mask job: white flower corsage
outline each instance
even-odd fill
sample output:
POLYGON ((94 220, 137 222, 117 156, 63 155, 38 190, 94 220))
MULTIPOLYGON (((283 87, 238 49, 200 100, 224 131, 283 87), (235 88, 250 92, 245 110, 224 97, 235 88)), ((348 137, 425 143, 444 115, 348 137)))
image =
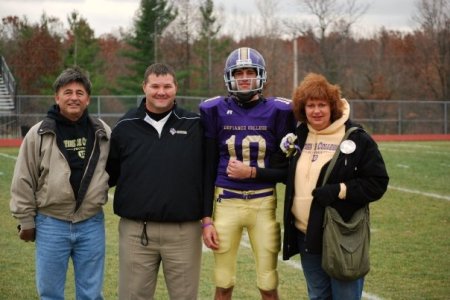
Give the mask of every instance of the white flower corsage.
POLYGON ((280 145, 281 150, 286 154, 286 157, 290 157, 296 155, 299 150, 300 152, 300 150, 299 146, 295 143, 297 139, 296 135, 292 133, 288 133, 285 137, 282 138, 280 145))

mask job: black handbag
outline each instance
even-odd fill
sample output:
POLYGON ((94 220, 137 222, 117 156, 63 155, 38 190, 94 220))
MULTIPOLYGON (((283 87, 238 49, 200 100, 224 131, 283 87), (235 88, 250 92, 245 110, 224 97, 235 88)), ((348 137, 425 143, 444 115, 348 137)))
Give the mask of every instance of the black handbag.
MULTIPOLYGON (((369 206, 367 205, 356 211, 348 222, 345 222, 337 211, 329 205, 325 209, 323 228, 322 267, 329 276, 338 280, 349 281, 355 280, 367 274, 370 269, 369 253, 370 241, 370 221, 369 206)), ((338 147, 326 171, 322 185, 326 183, 330 173, 334 166, 340 151, 340 147, 338 147)), ((343 141, 346 140, 350 133, 358 128, 352 127, 346 131, 343 141)))

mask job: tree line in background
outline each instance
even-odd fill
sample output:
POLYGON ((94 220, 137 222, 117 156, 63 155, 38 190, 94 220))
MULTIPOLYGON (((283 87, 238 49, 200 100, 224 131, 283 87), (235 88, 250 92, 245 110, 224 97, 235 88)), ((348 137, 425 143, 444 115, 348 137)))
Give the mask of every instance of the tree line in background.
POLYGON ((142 95, 141 85, 145 68, 153 62, 165 62, 175 67, 179 84, 179 95, 208 97, 226 93, 223 81, 223 68, 227 54, 237 47, 248 46, 257 49, 265 57, 268 73, 268 83, 264 94, 290 98, 294 85, 300 81, 307 72, 323 73, 330 81, 340 85, 345 97, 351 99, 417 100, 450 100, 450 0, 417 0, 414 18, 419 28, 409 33, 381 29, 370 36, 355 37, 354 30, 358 19, 367 11, 368 6, 360 5, 357 0, 340 1, 336 0, 296 0, 301 8, 314 17, 307 20, 287 20, 278 16, 279 0, 255 0, 259 15, 236 21, 235 33, 223 33, 223 13, 215 7, 213 0, 141 0, 130 30, 121 30, 114 34, 106 34, 96 38, 87 20, 75 10, 67 16, 69 27, 65 29, 60 19, 43 14, 38 23, 29 23, 26 17, 10 16, 3 18, 0 27, 0 55, 4 56, 18 83, 17 94, 29 95, 52 94, 51 85, 55 77, 65 67, 77 65, 89 71, 93 85, 93 95, 142 95), (247 24, 259 24, 254 31, 242 36, 242 29, 247 24))

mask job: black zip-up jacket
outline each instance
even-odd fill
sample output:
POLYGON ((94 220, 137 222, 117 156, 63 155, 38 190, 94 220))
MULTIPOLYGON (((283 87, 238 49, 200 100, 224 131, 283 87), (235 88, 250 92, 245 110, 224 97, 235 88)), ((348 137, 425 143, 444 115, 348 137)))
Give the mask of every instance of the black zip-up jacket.
MULTIPOLYGON (((345 183, 347 188, 346 199, 334 201, 331 206, 335 208, 345 220, 349 220, 355 211, 367 204, 381 198, 387 189, 389 179, 383 159, 374 140, 363 129, 358 129, 350 134, 348 139, 354 141, 356 145, 355 152, 348 154, 340 153, 327 183, 332 184, 345 183)), ((296 166, 300 153, 290 158, 285 197, 284 216, 283 260, 286 260, 299 252, 298 241, 298 230, 295 226, 295 218, 291 211, 295 189, 295 177, 296 166)), ((316 254, 322 253, 322 244, 324 209, 314 198, 311 205, 304 246, 306 252, 316 254)), ((303 149, 308 133, 307 125, 303 123, 295 130, 298 138, 298 146, 303 149)), ((316 186, 320 186, 329 163, 328 161, 322 168, 316 186)), ((347 129, 354 126, 361 127, 348 120, 345 125, 347 129)))
POLYGON ((175 106, 163 128, 160 136, 154 127, 145 121, 147 115, 145 109, 145 97, 140 106, 126 113, 116 125, 112 132, 110 150, 108 161, 107 170, 110 175, 110 186, 116 185, 114 200, 114 212, 121 217, 135 220, 159 222, 183 222, 199 220, 203 217, 203 132, 198 115, 175 106))

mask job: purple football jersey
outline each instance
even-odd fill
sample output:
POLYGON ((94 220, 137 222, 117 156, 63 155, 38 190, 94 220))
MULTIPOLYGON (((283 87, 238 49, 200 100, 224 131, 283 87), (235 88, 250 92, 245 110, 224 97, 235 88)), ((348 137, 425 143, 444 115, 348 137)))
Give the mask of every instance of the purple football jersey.
POLYGON ((269 166, 269 157, 278 150, 281 139, 288 133, 294 130, 294 121, 290 100, 282 98, 267 98, 251 108, 240 107, 231 97, 216 97, 207 100, 200 105, 200 112, 205 132, 205 136, 216 140, 219 145, 220 158, 217 173, 216 186, 239 190, 253 190, 273 187, 275 183, 265 182, 259 182, 253 179, 240 180, 229 178, 225 172, 230 158, 235 158, 250 166, 264 168, 269 166))

